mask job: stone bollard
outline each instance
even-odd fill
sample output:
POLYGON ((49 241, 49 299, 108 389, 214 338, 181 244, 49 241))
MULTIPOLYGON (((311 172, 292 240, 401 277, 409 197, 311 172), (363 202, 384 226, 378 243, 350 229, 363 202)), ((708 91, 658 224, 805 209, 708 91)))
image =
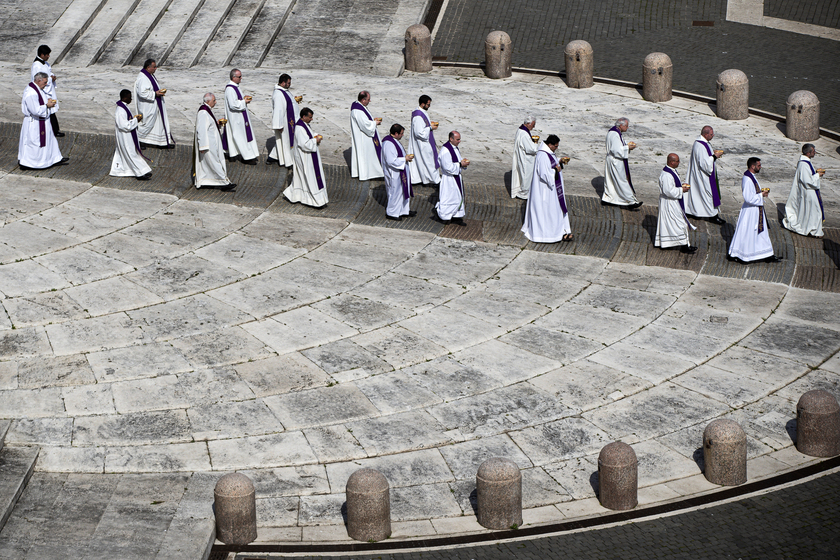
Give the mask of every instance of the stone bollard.
POLYGON ((718 117, 727 120, 740 120, 747 119, 749 115, 749 81, 745 73, 736 69, 729 69, 718 74, 716 81, 716 111, 718 117))
POLYGON ((805 142, 818 140, 820 135, 819 128, 819 100, 814 93, 804 90, 794 92, 787 98, 786 119, 786 137, 799 142, 805 142))
POLYGON ((650 53, 644 60, 643 69, 643 98, 648 101, 657 102, 663 102, 672 99, 672 88, 673 66, 671 60, 666 53, 650 53))
POLYGON ((797 435, 796 448, 803 454, 816 457, 832 457, 840 454, 840 406, 834 396, 825 390, 818 389, 806 392, 800 398, 797 405, 797 435))
POLYGON ((599 486, 599 499, 602 506, 615 510, 626 510, 633 509, 638 503, 638 463, 636 455, 631 446, 622 442, 614 442, 607 445, 601 450, 598 460, 599 486))
POLYGON ((420 72, 430 72, 432 68, 431 39, 431 34, 428 28, 422 24, 416 24, 407 28, 405 36, 405 69, 409 71, 420 72))
POLYGON ((384 540, 391 535, 390 505, 389 484, 385 476, 376 470, 368 468, 363 468, 354 472, 349 478, 346 485, 347 523, 348 535, 353 539, 365 542, 384 540))
POLYGON ((485 45, 485 72, 487 76, 492 79, 509 78, 512 74, 511 68, 512 62, 512 43, 511 39, 507 33, 502 31, 493 31, 486 36, 485 45))
POLYGON ((733 486, 742 484, 747 481, 747 442, 745 432, 737 422, 727 419, 718 419, 709 423, 703 433, 703 451, 705 467, 705 477, 710 483, 726 486, 733 486))
POLYGON ((488 459, 481 464, 476 475, 477 503, 477 520, 480 525, 490 529, 507 529, 522 525, 522 479, 520 471, 515 462, 505 458, 497 457, 488 459))
POLYGON ((255 488, 252 482, 246 475, 239 473, 231 473, 221 477, 217 483, 214 490, 216 529, 216 538, 227 545, 246 545, 257 539, 257 530, 255 492, 255 488))
POLYGON ((593 50, 591 46, 588 42, 581 40, 575 40, 567 44, 564 50, 565 65, 566 73, 566 80, 568 87, 581 89, 592 87, 594 84, 593 76, 594 70, 594 61, 593 50))

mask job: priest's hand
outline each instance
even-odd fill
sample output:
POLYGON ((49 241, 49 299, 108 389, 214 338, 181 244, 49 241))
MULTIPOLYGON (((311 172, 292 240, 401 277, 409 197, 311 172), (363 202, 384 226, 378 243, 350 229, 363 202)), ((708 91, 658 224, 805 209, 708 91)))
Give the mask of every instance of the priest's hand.
POLYGON ((316 142, 319 146, 323 138, 321 135, 317 135, 315 136, 316 142))
POLYGON ((52 81, 54 82, 58 79, 57 78, 53 73, 51 76, 52 81))
POLYGON ((141 114, 136 114, 134 118, 139 122, 141 122, 143 118, 143 115, 141 114))
POLYGON ((209 152, 209 148, 204 148, 206 149, 200 149, 199 152, 203 154, 209 152))
POLYGON ((377 125, 381 125, 382 121, 382 118, 374 118, 375 121, 377 125))
POLYGON ((469 166, 470 162, 471 161, 466 158, 463 158, 460 163, 461 167, 465 168, 469 166))
POLYGON ((49 108, 53 108, 56 104, 56 100, 54 99, 48 99, 46 103, 46 106, 49 108))
POLYGON ((430 126, 432 130, 437 130, 439 125, 436 122, 432 122, 430 126))
POLYGON ((405 158, 407 162, 409 162, 413 161, 415 157, 414 154, 407 154, 405 158))
POLYGON ((825 169, 817 169, 817 172, 820 177, 823 177, 825 173, 825 169))
POLYGON ((166 94, 166 90, 164 89, 162 89, 155 92, 155 94, 156 97, 161 97, 165 95, 166 94))
POLYGON ((630 151, 634 150, 637 147, 635 143, 634 142, 630 142, 627 144, 630 151))

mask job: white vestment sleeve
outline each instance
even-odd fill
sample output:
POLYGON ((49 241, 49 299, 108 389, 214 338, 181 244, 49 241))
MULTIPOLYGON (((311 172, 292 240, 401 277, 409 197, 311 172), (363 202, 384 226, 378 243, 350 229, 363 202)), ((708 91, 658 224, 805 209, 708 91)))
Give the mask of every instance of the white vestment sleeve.
POLYGON ((387 168, 401 171, 405 168, 406 162, 405 157, 398 157, 397 149, 393 146, 391 142, 383 142, 383 159, 387 168))
POLYGON ((120 107, 118 107, 115 113, 115 122, 117 129, 121 132, 125 133, 129 133, 133 130, 137 128, 138 124, 136 118, 129 119, 125 114, 124 110, 120 107))
POLYGON ((246 108, 246 105, 243 94, 243 99, 238 99, 236 94, 232 87, 225 87, 225 93, 226 105, 230 110, 240 112, 244 112, 246 108))
POLYGON ((373 137, 377 128, 375 120, 368 119, 367 115, 362 111, 355 109, 351 111, 351 117, 360 130, 369 137, 373 137))
POLYGON ((715 158, 711 155, 709 155, 702 142, 696 142, 694 147, 696 152, 694 155, 699 167, 705 175, 711 176, 714 169, 715 158))
POLYGON ((210 146, 210 136, 208 126, 215 126, 215 124, 210 122, 210 118, 203 110, 198 112, 196 130, 196 134, 199 151, 209 150, 210 146))
POLYGON ((625 160, 629 158, 629 146, 623 145, 620 136, 614 131, 610 131, 607 136, 608 144, 607 150, 608 154, 618 159, 625 160))
POLYGON ((423 141, 428 141, 431 128, 427 126, 423 118, 419 116, 415 116, 412 120, 411 125, 411 131, 412 135, 419 139, 423 141))
POLYGON ((683 196, 683 192, 681 188, 677 188, 672 175, 666 172, 661 174, 659 181, 661 194, 667 198, 672 199, 681 199, 683 196))

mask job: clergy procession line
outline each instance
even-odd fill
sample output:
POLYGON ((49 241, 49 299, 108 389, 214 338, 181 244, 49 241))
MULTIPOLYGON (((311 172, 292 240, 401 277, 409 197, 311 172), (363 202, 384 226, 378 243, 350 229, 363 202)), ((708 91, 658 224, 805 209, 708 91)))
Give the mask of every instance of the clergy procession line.
MULTIPOLYGON (((384 178, 387 195, 386 218, 397 221, 417 215, 409 208, 415 184, 437 187, 440 193, 434 209, 437 221, 465 226, 466 196, 462 174, 471 164, 460 152, 461 134, 453 129, 439 151, 434 135, 439 123, 430 119, 431 96, 421 95, 411 117, 407 152, 400 142, 406 129, 396 122, 381 142, 377 130, 383 119, 370 116, 371 92, 361 91, 350 107, 351 137, 351 176, 362 181, 384 178)), ((562 171, 571 158, 555 156, 560 137, 551 133, 544 141, 532 133, 537 120, 528 115, 515 134, 510 197, 527 199, 522 233, 535 244, 573 241, 562 171)), ((721 201, 716 162, 725 152, 711 149, 714 129, 704 125, 692 148, 686 182, 678 175, 679 156, 671 152, 659 177, 659 210, 654 246, 664 249, 678 248, 689 255, 698 249, 689 243, 689 232, 695 229, 688 218, 704 219, 718 225, 726 223, 718 214, 721 201)), ((236 185, 227 178, 227 160, 256 165, 260 150, 249 120, 248 106, 253 99, 241 91, 242 71, 233 68, 224 94, 225 118, 218 120, 212 111, 216 104, 215 93, 205 93, 197 113, 193 143, 194 187, 233 191, 236 185)), ((285 73, 280 76, 272 96, 272 125, 276 141, 265 162, 292 168, 292 184, 282 193, 291 202, 322 209, 329 202, 319 148, 323 137, 310 128, 314 113, 309 107, 300 107, 303 97, 290 95, 292 77, 285 73)), ((122 89, 115 113, 116 146, 110 176, 150 179, 152 172, 143 153, 143 145, 166 149, 175 147, 166 110, 165 90, 155 78, 156 60, 146 59, 133 90, 122 89), (136 99, 137 115, 128 108, 132 99, 136 99)), ((32 80, 22 95, 23 120, 18 157, 21 169, 40 169, 68 163, 68 158, 62 157, 55 137, 62 137, 57 120, 56 78, 49 63, 50 47, 41 44, 31 68, 32 80)), ((741 182, 743 202, 727 257, 739 263, 781 261, 772 248, 764 205, 769 189, 761 189, 757 176, 762 168, 760 158, 750 157, 741 182)), ((783 226, 797 234, 815 237, 823 236, 824 210, 820 192, 820 179, 826 170, 814 168, 811 159, 816 155, 814 144, 804 144, 784 213, 783 226)), ((634 210, 643 204, 637 197, 630 175, 629 155, 637 146, 623 138, 631 122, 622 116, 607 132, 602 204, 634 210)))

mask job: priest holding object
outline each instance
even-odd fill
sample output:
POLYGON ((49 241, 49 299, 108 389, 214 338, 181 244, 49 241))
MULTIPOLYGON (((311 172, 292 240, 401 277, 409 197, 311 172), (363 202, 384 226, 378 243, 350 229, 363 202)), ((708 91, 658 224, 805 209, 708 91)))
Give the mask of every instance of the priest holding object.
POLYGON ((293 166, 293 149, 295 124, 299 113, 298 102, 302 100, 302 96, 293 97, 289 91, 292 80, 291 76, 285 73, 280 75, 279 79, 272 96, 272 126, 275 136, 275 146, 265 161, 268 166, 276 162, 280 165, 289 168, 293 166))
POLYGON ((236 184, 231 183, 226 173, 226 165, 220 130, 225 126, 226 122, 218 122, 212 110, 216 104, 216 96, 211 93, 206 93, 203 98, 203 103, 200 107, 197 114, 194 141, 195 188, 210 188, 217 187, 223 191, 234 191, 236 184))
POLYGON ((719 208, 721 201, 716 162, 723 154, 723 150, 712 150, 710 143, 714 136, 714 129, 710 126, 704 126, 701 131, 700 137, 695 140, 692 150, 688 171, 688 182, 692 187, 685 198, 685 208, 686 214, 694 217, 703 218, 714 224, 721 225, 726 223, 719 215, 719 208))
POLYGON ((148 180, 152 175, 152 171, 147 162, 147 158, 143 155, 137 132, 137 128, 143 117, 141 114, 133 115, 128 106, 132 100, 131 90, 123 89, 120 93, 120 100, 116 103, 115 116, 115 128, 116 146, 109 175, 119 177, 135 177, 140 180, 148 180))
POLYGON ((55 106, 56 101, 47 97, 44 90, 50 77, 45 73, 39 71, 23 92, 21 104, 21 109, 24 116, 19 141, 18 161, 21 169, 44 169, 57 164, 67 164, 68 158, 62 157, 57 141, 51 127, 49 111, 55 106))
POLYGON ((802 148, 802 155, 797 163, 796 172, 790 194, 785 207, 784 227, 798 234, 815 237, 823 237, 824 208, 820 190, 820 179, 825 174, 825 169, 814 169, 811 159, 816 155, 814 144, 804 144, 802 148))
POLYGON ((637 200, 635 191, 632 185, 628 160, 629 154, 636 146, 633 142, 625 142, 623 135, 629 128, 629 119, 622 117, 616 121, 613 127, 609 129, 606 138, 606 150, 607 154, 604 174, 605 178, 604 191, 602 198, 602 204, 625 207, 632 209, 637 208, 643 204, 637 200))
POLYGON ((386 218, 390 220, 401 221, 404 216, 412 217, 416 215, 416 211, 410 211, 410 200, 414 195, 411 184, 408 165, 414 158, 414 154, 406 154, 404 149, 400 143, 405 131, 403 126, 395 123, 391 126, 389 135, 384 138, 382 149, 382 165, 387 196, 386 218))
POLYGON ((411 128, 409 139, 409 152, 414 154, 415 158, 409 165, 412 184, 437 185, 442 181, 438 170, 440 166, 436 144, 433 131, 438 128, 438 123, 430 120, 427 112, 431 104, 431 97, 422 94, 419 99, 419 107, 412 112, 411 128))
POLYGON ((531 180, 534 170, 535 160, 538 150, 537 137, 531 136, 537 120, 531 116, 527 116, 524 122, 517 130, 515 138, 511 178, 511 198, 517 198, 528 199, 531 184, 531 180))
POLYGON ((321 135, 314 135, 309 127, 314 115, 313 111, 305 106, 300 112, 300 119, 296 122, 295 131, 294 163, 292 184, 283 192, 284 196, 292 203, 301 203, 308 206, 317 207, 324 207, 329 202, 325 185, 325 177, 319 151, 319 146, 323 138, 321 135))
POLYGON ((259 154, 259 148, 252 129, 248 111, 248 105, 251 101, 251 96, 243 96, 240 87, 242 75, 239 69, 232 69, 230 73, 230 80, 225 89, 225 114, 228 124, 223 133, 223 143, 230 160, 239 156, 242 162, 251 165, 255 165, 259 154))
POLYGON ((680 247, 681 252, 691 254, 697 251, 697 247, 691 246, 689 242, 689 231, 696 229, 688 220, 685 212, 683 198, 694 186, 682 182, 676 170, 680 163, 678 154, 670 153, 667 157, 667 163, 660 174, 659 179, 660 196, 659 201, 659 211, 654 246, 664 249, 676 247, 680 247))
POLYGON ((744 202, 740 211, 736 227, 729 249, 728 254, 730 259, 743 264, 761 260, 765 262, 780 262, 782 258, 775 256, 771 240, 769 236, 769 225, 764 206, 764 200, 769 194, 769 188, 761 189, 756 176, 761 171, 761 160, 756 157, 750 157, 747 163, 748 168, 745 172, 742 179, 742 191, 744 202))
POLYGON ((573 241, 564 189, 562 170, 569 158, 558 158, 553 154, 559 146, 559 136, 552 134, 540 145, 535 157, 535 162, 529 192, 524 223, 521 230, 528 240, 538 243, 552 243, 560 241, 573 241))
POLYGON ((368 91, 363 91, 358 94, 357 99, 351 106, 351 176, 362 181, 383 177, 383 170, 381 164, 381 152, 382 148, 376 128, 381 122, 382 118, 373 118, 367 109, 372 97, 368 91))
POLYGON ((146 144, 157 146, 163 148, 174 148, 175 142, 171 132, 164 96, 167 90, 160 87, 155 74, 157 69, 156 60, 147 58, 134 86, 134 90, 138 112, 144 116, 137 129, 140 142, 146 144))
POLYGON ((463 219, 465 212, 465 192, 461 174, 469 165, 471 161, 462 157, 459 148, 461 137, 460 133, 452 130, 449 134, 449 141, 443 145, 438 157, 441 176, 439 199, 435 207, 438 218, 445 224, 454 223, 460 226, 467 226, 463 219))

